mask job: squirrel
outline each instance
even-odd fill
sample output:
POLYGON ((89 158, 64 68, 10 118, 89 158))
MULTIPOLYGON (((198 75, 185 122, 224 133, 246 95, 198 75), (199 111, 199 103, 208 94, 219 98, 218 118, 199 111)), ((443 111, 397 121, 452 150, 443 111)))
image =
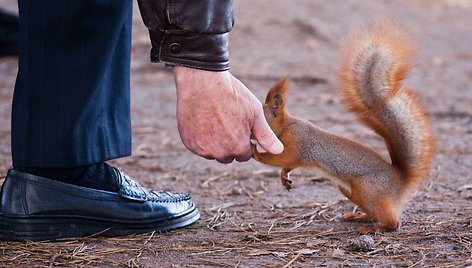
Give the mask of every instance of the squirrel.
POLYGON ((415 92, 411 89, 403 86, 403 82, 410 67, 410 60, 415 50, 411 43, 397 26, 392 21, 376 22, 371 32, 360 31, 352 35, 344 47, 344 57, 339 73, 340 94, 348 110, 355 113, 360 122, 372 129, 385 140, 391 160, 387 161, 377 153, 365 145, 322 129, 307 121, 290 115, 286 110, 287 92, 289 83, 287 78, 280 80, 269 90, 263 107, 266 120, 274 132, 284 145, 284 151, 278 155, 258 151, 256 145, 253 145, 254 158, 261 163, 281 167, 280 178, 287 190, 292 189, 292 182, 289 178, 289 173, 300 166, 323 171, 338 187, 341 193, 360 208, 363 212, 349 213, 343 216, 343 220, 350 221, 378 222, 376 226, 363 226, 358 229, 362 233, 380 232, 399 230, 401 223, 398 215, 409 198, 426 176, 430 167, 435 150, 435 139, 430 127, 428 117, 415 92))

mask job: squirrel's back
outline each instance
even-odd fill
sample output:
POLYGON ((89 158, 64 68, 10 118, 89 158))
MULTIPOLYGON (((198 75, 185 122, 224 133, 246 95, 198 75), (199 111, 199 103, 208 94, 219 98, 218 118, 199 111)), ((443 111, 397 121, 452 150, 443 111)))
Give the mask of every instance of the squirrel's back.
POLYGON ((376 23, 371 33, 361 32, 353 35, 345 47, 344 61, 340 71, 341 84, 340 89, 349 110, 355 112, 361 121, 383 137, 386 141, 393 166, 399 170, 407 183, 417 183, 425 177, 431 163, 434 151, 434 137, 429 126, 429 122, 424 109, 414 91, 403 86, 403 81, 410 67, 410 59, 414 51, 413 47, 409 41, 397 27, 391 22, 376 23))

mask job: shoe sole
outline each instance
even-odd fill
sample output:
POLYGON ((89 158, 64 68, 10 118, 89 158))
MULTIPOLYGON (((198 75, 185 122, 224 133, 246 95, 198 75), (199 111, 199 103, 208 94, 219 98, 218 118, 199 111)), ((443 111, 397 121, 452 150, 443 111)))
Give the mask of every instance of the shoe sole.
POLYGON ((187 226, 195 222, 201 217, 197 207, 187 213, 171 219, 155 221, 147 221, 141 220, 133 222, 115 221, 111 221, 108 219, 100 219, 66 216, 56 216, 50 217, 46 216, 24 217, 11 217, 0 214, 0 240, 29 241, 53 241, 74 238, 95 236, 108 237, 113 237, 133 234, 146 233, 154 231, 168 231, 187 226))

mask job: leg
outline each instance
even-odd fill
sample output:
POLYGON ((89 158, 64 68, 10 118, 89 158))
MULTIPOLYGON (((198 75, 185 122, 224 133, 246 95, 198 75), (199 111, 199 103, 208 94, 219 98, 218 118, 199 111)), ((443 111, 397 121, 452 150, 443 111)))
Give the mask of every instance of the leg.
MULTIPOLYGON (((343 216, 343 220, 346 221, 361 221, 368 222, 372 221, 371 217, 369 217, 366 213, 360 212, 356 213, 348 213, 344 215, 343 216)), ((352 201, 351 198, 351 192, 345 188, 341 186, 338 186, 338 188, 342 194, 352 201)))
POLYGON ((50 0, 39 1, 19 0, 20 20, 20 51, 19 70, 14 94, 12 114, 12 147, 13 165, 23 167, 61 168, 82 166, 131 154, 131 132, 129 94, 130 84, 130 61, 132 10, 132 0, 84 1, 50 0))
POLYGON ((115 236, 155 231, 163 231, 186 226, 198 220, 199 214, 189 195, 169 192, 155 192, 142 187, 121 171, 101 161, 131 154, 131 135, 129 107, 129 66, 131 39, 132 0, 105 0, 83 1, 55 0, 19 0, 21 41, 19 68, 14 96, 12 118, 12 147, 14 168, 9 171, 0 191, 0 240, 50 240, 88 236, 98 233, 102 236, 115 236), (83 172, 76 173, 82 166, 86 166, 83 172), (72 169, 75 175, 69 176, 72 169), (67 174, 63 179, 64 170, 67 174))
POLYGON ((280 178, 282 183, 285 188, 289 191, 292 189, 292 181, 289 177, 289 173, 293 170, 289 168, 282 168, 282 169, 280 172, 280 178))
POLYGON ((292 168, 292 169, 297 167, 300 166, 300 161, 296 155, 296 154, 292 153, 291 154, 287 148, 285 148, 285 149, 282 153, 277 155, 268 153, 262 153, 257 151, 257 148, 255 144, 253 144, 253 155, 254 159, 262 163, 278 167, 284 167, 282 168, 288 167, 292 168))
POLYGON ((262 153, 258 152, 255 144, 254 143, 253 148, 254 159, 262 163, 275 166, 282 167, 282 169, 280 172, 280 179, 283 185, 288 191, 292 189, 292 180, 289 179, 289 173, 299 165, 293 163, 300 163, 294 153, 290 154, 288 149, 286 148, 280 155, 276 155, 268 153, 262 153))
POLYGON ((352 201, 351 198, 351 192, 347 189, 340 185, 339 184, 338 188, 341 193, 350 200, 352 201))
POLYGON ((389 231, 397 230, 400 226, 400 222, 397 215, 398 209, 396 202, 384 193, 373 192, 373 188, 366 188, 368 184, 363 184, 357 183, 354 179, 351 182, 351 196, 350 200, 361 208, 364 213, 356 213, 346 214, 343 218, 348 221, 354 220, 359 221, 370 221, 375 220, 379 224, 376 226, 363 226, 358 229, 362 233, 367 233, 389 231))
POLYGON ((399 230, 401 223, 397 215, 397 208, 393 201, 387 198, 381 198, 376 206, 372 209, 372 213, 376 219, 379 225, 373 226, 364 226, 359 228, 359 232, 364 233, 372 233, 399 230))

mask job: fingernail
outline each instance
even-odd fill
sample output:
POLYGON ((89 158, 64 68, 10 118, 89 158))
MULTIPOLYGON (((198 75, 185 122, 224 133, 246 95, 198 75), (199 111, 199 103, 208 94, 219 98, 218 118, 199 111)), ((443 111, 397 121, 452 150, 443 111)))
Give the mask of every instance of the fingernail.
POLYGON ((282 153, 284 149, 284 146, 277 138, 276 141, 270 148, 270 152, 273 154, 278 154, 282 153))

